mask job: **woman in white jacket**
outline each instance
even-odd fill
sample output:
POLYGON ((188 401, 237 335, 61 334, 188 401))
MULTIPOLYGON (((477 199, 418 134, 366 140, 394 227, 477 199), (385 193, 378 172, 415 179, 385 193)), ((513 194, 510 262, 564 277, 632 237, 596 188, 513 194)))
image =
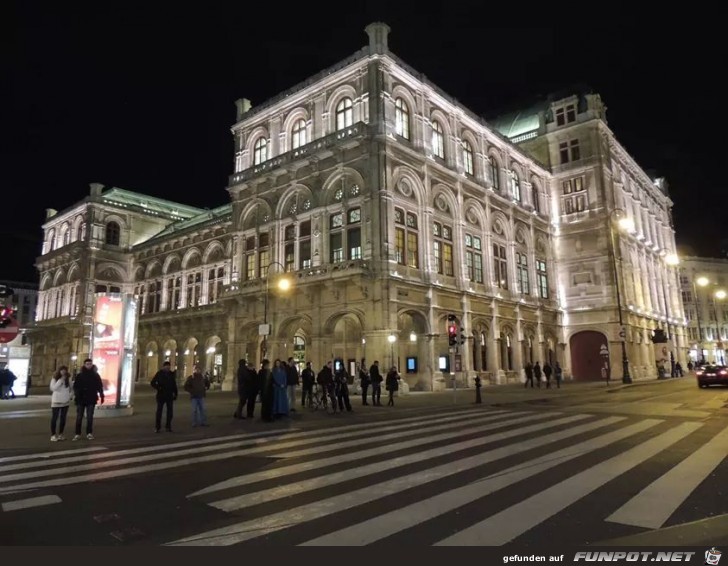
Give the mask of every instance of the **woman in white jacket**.
POLYGON ((50 385, 50 390, 52 391, 51 406, 52 410, 51 427, 52 435, 50 439, 52 442, 66 440, 63 434, 66 422, 66 418, 72 397, 73 389, 67 366, 61 366, 51 380, 50 385), (56 427, 58 421, 58 435, 56 433, 56 427))

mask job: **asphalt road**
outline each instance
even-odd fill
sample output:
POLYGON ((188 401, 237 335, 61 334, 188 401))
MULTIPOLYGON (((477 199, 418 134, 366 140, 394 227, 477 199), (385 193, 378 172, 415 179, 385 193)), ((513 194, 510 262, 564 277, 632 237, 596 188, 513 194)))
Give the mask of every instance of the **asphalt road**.
POLYGON ((173 433, 153 433, 154 398, 147 391, 137 393, 134 416, 97 419, 94 441, 49 443, 49 397, 44 394, 0 403, 0 423, 4 440, 0 455, 0 545, 345 545, 388 544, 447 545, 515 545, 528 550, 548 545, 717 546, 728 544, 728 500, 723 493, 728 471, 728 388, 698 389, 692 377, 629 386, 567 383, 560 389, 527 389, 517 386, 484 387, 484 404, 474 405, 474 391, 414 394, 396 399, 395 408, 365 406, 353 398, 354 412, 334 415, 299 410, 292 418, 272 424, 231 419, 236 400, 230 393, 212 392, 207 399, 211 427, 200 429, 189 426, 189 401, 182 395, 177 403, 173 433))

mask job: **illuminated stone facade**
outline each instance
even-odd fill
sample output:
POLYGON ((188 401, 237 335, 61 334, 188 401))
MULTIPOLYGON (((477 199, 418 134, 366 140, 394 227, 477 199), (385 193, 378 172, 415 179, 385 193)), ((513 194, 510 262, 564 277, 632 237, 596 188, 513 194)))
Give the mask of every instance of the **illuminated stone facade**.
MULTIPOLYGON (((675 250, 669 199, 663 187, 651 181, 617 142, 607 126, 599 95, 579 93, 545 103, 517 124, 507 116, 488 124, 389 52, 387 25, 368 25, 369 44, 345 60, 259 106, 239 99, 233 171, 229 181, 230 204, 208 212, 117 189, 104 192, 97 185, 85 202, 48 217, 44 227, 47 245, 37 263, 41 276, 35 371, 46 379, 52 369, 74 353, 88 352, 89 301, 98 285, 138 294, 143 305, 139 337, 139 377, 147 380, 166 357, 186 374, 197 359, 225 380, 222 387, 231 388, 238 358, 261 359, 260 324, 272 324, 266 356, 310 360, 317 369, 334 356, 353 364, 363 357, 386 367, 395 362, 411 388, 427 390, 445 387, 450 363, 446 321, 451 312, 461 322, 467 342, 459 351, 465 381, 478 374, 497 384, 519 380, 526 360, 560 362, 569 376, 573 349, 581 361, 594 353, 574 340, 580 331, 598 332, 611 350, 612 366, 619 361, 614 280, 609 253, 608 212, 618 207, 634 220, 636 232, 617 239, 629 349, 636 377, 653 377, 654 360, 644 345, 663 314, 664 289, 672 289, 670 317, 683 319, 680 298, 669 282, 676 275, 659 259, 675 250), (295 284, 287 294, 265 284, 288 271, 295 284), (561 144, 566 141, 568 161, 561 162, 561 144)), ((598 377, 589 364, 577 363, 583 380, 598 377)))

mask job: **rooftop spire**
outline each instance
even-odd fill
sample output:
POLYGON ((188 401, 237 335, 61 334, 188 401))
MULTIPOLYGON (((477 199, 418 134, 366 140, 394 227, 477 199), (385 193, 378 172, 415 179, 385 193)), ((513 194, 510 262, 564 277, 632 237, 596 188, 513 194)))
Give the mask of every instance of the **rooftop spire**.
POLYGON ((382 54, 388 52, 388 34, 390 31, 390 27, 386 24, 382 22, 373 22, 366 27, 365 30, 369 37, 369 50, 370 54, 382 54))

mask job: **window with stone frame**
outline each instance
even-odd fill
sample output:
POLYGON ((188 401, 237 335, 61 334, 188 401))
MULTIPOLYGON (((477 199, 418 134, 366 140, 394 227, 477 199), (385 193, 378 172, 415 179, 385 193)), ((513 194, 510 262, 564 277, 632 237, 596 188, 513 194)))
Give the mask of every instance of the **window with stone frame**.
POLYGON ((295 271, 295 251, 296 231, 296 227, 294 224, 290 224, 284 227, 284 258, 283 262, 286 272, 290 272, 295 271))
POLYGON ((301 221, 298 228, 299 269, 309 269, 312 265, 311 242, 311 220, 301 221))
POLYGON ((577 161, 581 158, 580 153, 580 147, 578 138, 559 143, 559 149, 560 163, 565 164, 570 162, 577 161))
POLYGON ((253 163, 255 165, 259 165, 268 160, 268 143, 266 137, 261 137, 256 140, 254 145, 253 158, 254 156, 253 163))
POLYGON ((499 166, 497 160, 492 156, 488 156, 488 165, 490 173, 491 181, 493 189, 500 192, 500 179, 499 166))
POLYGON ((482 243, 481 237, 466 233, 465 238, 466 258, 466 262, 469 280, 478 283, 483 283, 483 266, 482 243))
POLYGON ((362 255, 361 240, 361 209, 358 207, 347 210, 334 213, 329 216, 329 259, 330 263, 339 263, 348 260, 361 259, 362 255))
POLYGON ((202 272, 187 273, 186 294, 187 307, 195 307, 201 304, 202 280, 202 272))
POLYGON ((396 134, 407 140, 410 140, 410 117, 408 105, 402 98, 397 98, 395 102, 395 128, 396 134))
POLYGON ((169 279, 167 283, 168 289, 167 295, 169 303, 167 310, 176 310, 181 308, 181 298, 182 280, 180 276, 176 276, 169 279))
POLYGON ((432 149, 433 155, 441 159, 445 159, 444 138, 444 133, 443 129, 441 125, 437 120, 432 120, 432 149))
POLYGON ((531 195, 532 205, 536 213, 539 214, 541 213, 541 209, 539 195, 538 186, 533 182, 531 189, 531 195))
POLYGON ((561 206, 562 214, 570 214, 587 210, 588 206, 584 180, 583 176, 573 178, 562 181, 562 187, 561 206))
POLYGON ((493 243, 493 248, 494 284, 498 287, 507 290, 508 288, 508 266, 506 249, 505 245, 498 243, 493 243))
POLYGON ((572 122, 576 121, 576 109, 574 104, 570 104, 557 108, 555 111, 556 122, 557 126, 562 126, 572 122))
POLYGON ((106 223, 105 236, 105 243, 108 245, 119 246, 120 242, 120 227, 118 223, 114 221, 106 223))
POLYGON ((527 253, 520 251, 516 251, 516 284, 517 292, 521 294, 530 295, 530 283, 528 261, 527 253))
POLYGON ((547 268, 545 260, 536 259, 536 269, 537 279, 538 293, 540 298, 545 299, 549 299, 549 292, 548 277, 547 268))
POLYGON ((353 125, 353 103, 351 98, 345 97, 339 101, 336 107, 336 131, 341 130, 353 125))
POLYGON ((510 177, 511 183, 511 196, 514 201, 520 203, 522 200, 521 188, 520 179, 517 173, 514 171, 510 177))
POLYGON ((472 176, 474 175, 474 154, 472 146, 468 140, 464 140, 462 146, 463 144, 463 167, 466 174, 472 176))
POLYGON ((245 238, 245 249, 243 261, 244 261, 243 272, 245 275, 245 280, 251 280, 256 279, 256 236, 252 235, 245 238))
POLYGON ((156 313, 161 311, 162 281, 163 280, 156 280, 151 282, 150 282, 147 288, 146 303, 146 313, 156 313))
POLYGON ((292 130, 291 145, 291 149, 296 149, 303 146, 307 143, 306 134, 306 121, 302 119, 298 119, 294 124, 292 130))
POLYGON ((208 303, 211 304, 215 303, 222 297, 225 272, 225 268, 222 266, 210 268, 208 271, 208 303))
POLYGON ((436 269, 438 273, 448 276, 454 276, 452 233, 452 227, 438 222, 433 222, 433 249, 436 269))
POLYGON ((270 241, 270 236, 268 232, 263 232, 258 235, 258 276, 261 278, 267 277, 268 269, 271 260, 270 241))
POLYGON ((403 265, 417 269, 419 268, 419 248, 418 219, 416 214, 399 208, 395 208, 395 256, 398 264, 403 265))

